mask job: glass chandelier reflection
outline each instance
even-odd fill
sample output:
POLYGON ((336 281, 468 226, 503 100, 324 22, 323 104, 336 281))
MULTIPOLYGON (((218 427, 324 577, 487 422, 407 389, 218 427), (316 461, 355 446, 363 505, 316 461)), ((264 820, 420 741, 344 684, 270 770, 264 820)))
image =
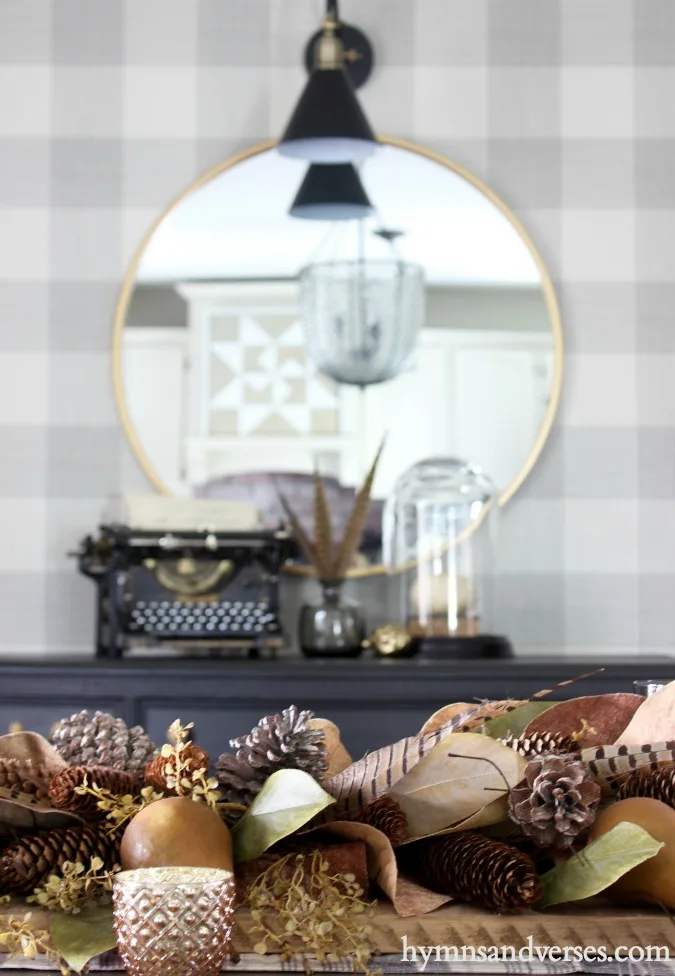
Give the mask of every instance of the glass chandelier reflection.
POLYGON ((300 304, 308 352, 318 370, 340 383, 364 387, 393 379, 405 369, 412 357, 424 316, 425 292, 423 271, 420 266, 405 261, 397 246, 398 232, 379 228, 371 236, 384 246, 385 256, 370 255, 365 220, 357 223, 357 257, 310 262, 300 273, 300 304))

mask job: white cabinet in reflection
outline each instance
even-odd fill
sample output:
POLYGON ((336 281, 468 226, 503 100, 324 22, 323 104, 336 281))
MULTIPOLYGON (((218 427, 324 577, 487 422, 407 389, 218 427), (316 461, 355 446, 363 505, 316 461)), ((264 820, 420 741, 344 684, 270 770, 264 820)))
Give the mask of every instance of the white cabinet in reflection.
POLYGON ((365 455, 372 454, 383 431, 387 432, 389 442, 397 447, 382 456, 374 492, 379 497, 387 497, 400 473, 420 460, 445 454, 459 457, 481 466, 498 486, 508 486, 535 442, 550 394, 554 359, 549 336, 535 332, 455 329, 423 329, 415 360, 410 369, 389 383, 367 389, 364 398, 362 436, 367 442, 365 455))
POLYGON ((504 329, 472 328, 470 310, 461 327, 423 328, 412 365, 394 380, 362 390, 340 385, 317 373, 306 354, 295 282, 199 283, 179 284, 176 289, 186 304, 183 328, 126 328, 124 335, 124 374, 128 402, 141 443, 152 448, 151 466, 166 473, 168 486, 173 493, 187 496, 229 476, 264 472, 310 475, 315 469, 349 487, 360 484, 384 435, 388 445, 381 459, 374 490, 375 498, 387 497, 400 473, 424 458, 451 454, 481 465, 499 487, 509 485, 535 442, 550 394, 554 357, 549 334, 532 328, 516 329, 513 314, 504 329))

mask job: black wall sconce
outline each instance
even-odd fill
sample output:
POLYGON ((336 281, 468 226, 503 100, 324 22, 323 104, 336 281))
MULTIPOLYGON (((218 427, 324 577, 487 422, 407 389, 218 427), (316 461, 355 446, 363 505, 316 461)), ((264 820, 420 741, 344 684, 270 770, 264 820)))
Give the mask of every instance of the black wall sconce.
POLYGON ((372 69, 373 58, 370 44, 361 32, 340 24, 336 0, 327 0, 327 8, 322 30, 310 40, 308 47, 312 53, 312 66, 309 78, 278 145, 278 151, 284 155, 321 164, 349 163, 359 161, 375 152, 379 144, 355 93, 356 82, 363 84, 372 69))

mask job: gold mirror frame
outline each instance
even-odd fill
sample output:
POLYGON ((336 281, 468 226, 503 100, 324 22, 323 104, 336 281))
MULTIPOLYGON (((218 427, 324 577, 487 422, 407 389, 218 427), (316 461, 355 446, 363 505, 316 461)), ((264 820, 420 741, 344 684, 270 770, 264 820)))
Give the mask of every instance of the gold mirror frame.
MULTIPOLYGON (((563 340, 560 310, 551 277, 541 255, 528 233, 506 203, 479 179, 463 167, 434 151, 406 140, 388 136, 377 136, 380 143, 415 153, 446 167, 461 177, 479 191, 501 211, 518 233, 531 255, 541 275, 541 284, 552 329, 555 359, 552 388, 548 406, 533 446, 520 471, 499 497, 498 503, 501 508, 515 495, 533 469, 550 434, 560 400, 563 370, 563 340)), ((274 148, 277 144, 277 140, 268 140, 233 156, 206 171, 172 199, 152 224, 136 249, 124 278, 115 312, 112 342, 112 367, 114 396, 120 421, 126 437, 145 476, 159 494, 170 495, 169 490, 153 467, 137 435, 126 404, 122 371, 122 338, 128 309, 142 255, 151 238, 165 217, 188 196, 227 170, 255 156, 274 148)), ((359 578, 386 574, 386 568, 383 564, 349 571, 349 578, 359 578)), ((285 572, 299 576, 314 576, 312 567, 290 566, 285 568, 285 572)))

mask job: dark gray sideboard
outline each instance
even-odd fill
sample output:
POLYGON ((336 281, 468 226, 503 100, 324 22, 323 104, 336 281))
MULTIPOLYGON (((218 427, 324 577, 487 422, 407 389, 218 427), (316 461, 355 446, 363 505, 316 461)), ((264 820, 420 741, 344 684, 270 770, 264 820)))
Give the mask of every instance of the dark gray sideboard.
MULTIPOLYGON (((439 707, 450 702, 493 698, 522 697, 600 666, 589 660, 558 661, 525 659, 511 661, 449 662, 361 659, 354 661, 308 660, 297 658, 275 661, 196 660, 149 658, 114 661, 53 660, 48 662, 0 661, 0 731, 5 732, 13 722, 46 735, 54 721, 81 709, 109 711, 131 723, 143 723, 157 743, 164 741, 166 730, 175 718, 195 723, 196 740, 214 757, 227 748, 229 738, 247 732, 261 716, 277 712, 293 702, 339 724, 344 742, 354 756, 418 731, 425 719, 439 707)), ((613 691, 631 691, 633 679, 654 677, 675 678, 675 659, 624 660, 606 664, 601 673, 554 694, 555 699, 613 691)))

